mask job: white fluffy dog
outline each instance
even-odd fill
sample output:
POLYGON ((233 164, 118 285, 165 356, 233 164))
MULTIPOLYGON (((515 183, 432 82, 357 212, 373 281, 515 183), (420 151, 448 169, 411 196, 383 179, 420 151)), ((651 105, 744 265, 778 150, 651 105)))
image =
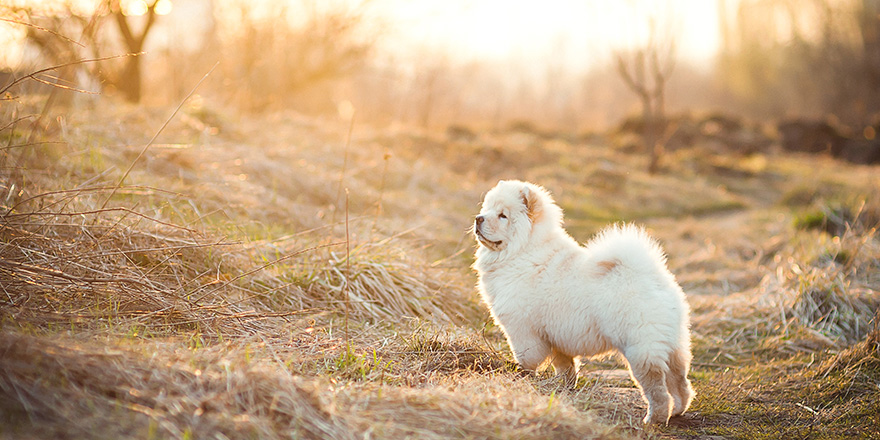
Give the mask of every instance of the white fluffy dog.
POLYGON ((562 211, 543 187, 520 181, 501 181, 486 195, 474 225, 474 233, 479 243, 474 267, 479 273, 479 289, 496 322, 503 330, 517 362, 527 370, 536 370, 549 358, 557 373, 574 383, 578 370, 578 357, 617 351, 626 359, 633 379, 638 385, 649 406, 644 423, 666 423, 670 417, 684 413, 695 394, 687 377, 691 359, 689 327, 689 309, 682 290, 668 270, 664 253, 643 229, 631 225, 609 227, 583 248, 562 228, 562 211))

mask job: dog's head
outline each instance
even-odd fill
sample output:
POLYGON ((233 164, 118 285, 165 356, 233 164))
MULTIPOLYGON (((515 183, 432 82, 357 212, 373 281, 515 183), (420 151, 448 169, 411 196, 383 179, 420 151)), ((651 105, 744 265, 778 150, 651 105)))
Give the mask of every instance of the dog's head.
POLYGON ((543 225, 558 226, 561 222, 561 211, 555 204, 551 196, 544 188, 531 183, 514 180, 500 182, 491 190, 485 196, 480 213, 476 218, 473 228, 474 234, 480 244, 488 250, 497 252, 521 248, 528 243, 534 229, 543 225))

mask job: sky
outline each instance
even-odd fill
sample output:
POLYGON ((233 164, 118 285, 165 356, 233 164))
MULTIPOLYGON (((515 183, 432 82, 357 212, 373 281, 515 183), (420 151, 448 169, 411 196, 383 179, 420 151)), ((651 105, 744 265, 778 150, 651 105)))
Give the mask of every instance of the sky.
MULTIPOLYGON (((578 70, 606 62, 612 51, 640 46, 648 39, 651 19, 659 32, 670 32, 675 37, 679 56, 696 64, 709 63, 719 47, 718 8, 720 3, 733 4, 736 0, 492 0, 368 0, 367 11, 387 25, 381 47, 387 52, 398 57, 420 57, 428 50, 462 62, 477 61, 510 64, 544 64, 551 62, 578 70)), ((209 0, 172 0, 176 15, 209 0)), ((0 27, 0 41, 21 36, 22 29, 12 29, 8 24, 0 27)), ((270 9, 279 1, 295 6, 300 0, 254 0, 251 5, 259 4, 270 9)), ((19 55, 6 43, 8 49, 0 58, 19 55)), ((359 3, 365 0, 310 0, 359 3)), ((132 3, 142 0, 125 0, 132 3)))
POLYGON ((534 1, 492 0, 451 0, 437 1, 377 0, 372 6, 391 23, 387 44, 392 51, 418 53, 424 47, 447 52, 454 57, 487 61, 524 61, 547 62, 549 58, 562 59, 573 68, 589 67, 596 62, 606 61, 611 51, 636 47, 648 40, 650 23, 653 19, 658 33, 669 32, 676 40, 678 54, 683 58, 696 63, 711 61, 720 46, 718 0, 551 0, 534 1))

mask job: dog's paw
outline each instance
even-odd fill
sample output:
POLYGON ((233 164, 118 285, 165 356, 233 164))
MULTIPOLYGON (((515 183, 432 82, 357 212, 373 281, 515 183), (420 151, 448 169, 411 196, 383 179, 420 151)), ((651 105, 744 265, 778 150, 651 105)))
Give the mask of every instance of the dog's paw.
POLYGON ((669 417, 668 414, 664 415, 659 412, 649 412, 642 421, 646 425, 660 425, 660 424, 664 425, 668 424, 669 417))

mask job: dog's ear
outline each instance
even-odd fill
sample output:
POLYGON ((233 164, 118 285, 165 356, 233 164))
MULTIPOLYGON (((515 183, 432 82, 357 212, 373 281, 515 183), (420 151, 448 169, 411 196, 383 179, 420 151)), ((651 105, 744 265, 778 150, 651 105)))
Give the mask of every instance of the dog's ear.
POLYGON ((527 214, 529 219, 532 224, 535 224, 543 212, 543 207, 540 200, 540 195, 533 189, 527 186, 522 189, 521 194, 522 200, 527 210, 527 214))

